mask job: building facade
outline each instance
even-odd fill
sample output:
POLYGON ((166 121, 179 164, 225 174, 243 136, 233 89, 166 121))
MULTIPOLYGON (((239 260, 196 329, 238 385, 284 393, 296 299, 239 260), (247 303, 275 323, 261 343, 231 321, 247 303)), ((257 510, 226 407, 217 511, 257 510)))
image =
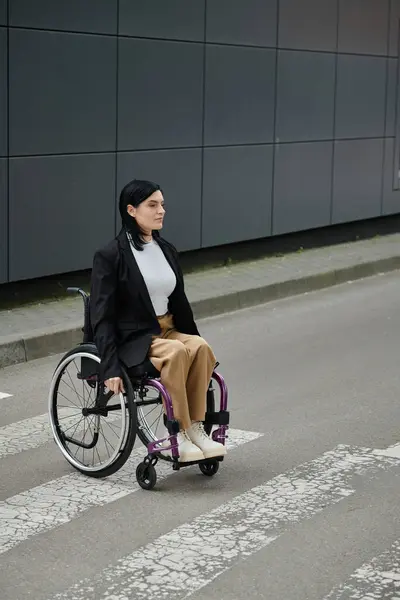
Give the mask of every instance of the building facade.
POLYGON ((164 234, 183 251, 266 237, 400 212, 398 108, 399 0, 0 0, 0 283, 15 281, 90 268, 94 250, 114 236, 118 229, 117 198, 122 185, 134 177, 151 179, 162 185, 168 209, 164 234))

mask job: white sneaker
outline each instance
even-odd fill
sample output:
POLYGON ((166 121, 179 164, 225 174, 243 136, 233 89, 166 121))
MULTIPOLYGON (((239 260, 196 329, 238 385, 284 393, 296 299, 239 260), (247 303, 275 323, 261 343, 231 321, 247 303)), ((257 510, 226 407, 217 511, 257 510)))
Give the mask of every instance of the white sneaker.
POLYGON ((179 447, 179 456, 180 454, 179 462, 188 462, 204 460, 205 457, 202 451, 197 445, 193 444, 191 440, 188 436, 187 432, 182 430, 178 433, 177 438, 178 443, 179 447))
POLYGON ((202 422, 193 422, 191 428, 187 430, 187 434, 189 438, 203 453, 205 458, 211 458, 226 455, 227 451, 224 445, 211 439, 204 430, 204 426, 202 422))

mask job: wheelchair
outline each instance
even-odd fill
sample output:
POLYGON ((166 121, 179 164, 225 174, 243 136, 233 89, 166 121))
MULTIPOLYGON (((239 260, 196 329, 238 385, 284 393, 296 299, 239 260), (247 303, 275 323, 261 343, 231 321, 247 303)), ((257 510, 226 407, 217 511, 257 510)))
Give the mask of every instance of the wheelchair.
MULTIPOLYGON (((140 487, 146 490, 152 490, 157 483, 156 463, 161 460, 172 463, 172 469, 177 471, 184 467, 197 464, 204 475, 213 477, 218 471, 222 457, 187 463, 179 462, 179 448, 176 437, 179 430, 179 423, 175 419, 170 395, 160 380, 160 374, 148 359, 140 365, 129 370, 121 369, 125 392, 116 395, 106 389, 99 376, 100 357, 94 343, 90 317, 90 296, 79 288, 68 288, 67 292, 80 294, 84 304, 83 340, 79 345, 64 355, 55 369, 51 382, 48 403, 49 419, 54 439, 64 457, 75 469, 88 476, 98 478, 109 476, 121 469, 130 456, 137 436, 147 449, 147 454, 136 468, 136 480, 140 487)), ((229 428, 228 391, 223 377, 214 370, 207 393, 207 407, 204 425, 206 431, 215 440, 225 445, 229 428), (215 411, 215 386, 219 392, 219 411, 215 411)))

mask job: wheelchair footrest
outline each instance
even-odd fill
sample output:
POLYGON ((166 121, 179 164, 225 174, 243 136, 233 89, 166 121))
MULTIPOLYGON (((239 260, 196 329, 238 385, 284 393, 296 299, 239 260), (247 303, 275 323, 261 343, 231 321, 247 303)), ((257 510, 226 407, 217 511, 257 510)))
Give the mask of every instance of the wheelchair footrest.
POLYGON ((205 423, 209 425, 218 425, 220 426, 225 425, 225 426, 229 425, 230 414, 229 411, 218 411, 220 412, 206 413, 205 422, 205 423))

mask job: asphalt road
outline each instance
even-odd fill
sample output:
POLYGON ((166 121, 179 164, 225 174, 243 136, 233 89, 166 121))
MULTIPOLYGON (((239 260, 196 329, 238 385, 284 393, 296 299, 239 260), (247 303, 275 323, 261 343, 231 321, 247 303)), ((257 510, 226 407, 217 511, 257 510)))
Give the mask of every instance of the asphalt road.
POLYGON ((136 450, 122 475, 100 480, 87 479, 72 469, 51 439, 46 417, 49 384, 58 356, 0 370, 0 600, 88 600, 169 599, 190 597, 196 600, 236 600, 262 598, 273 600, 400 599, 400 451, 396 444, 400 444, 400 278, 397 272, 199 322, 201 333, 212 344, 229 387, 232 435, 231 448, 216 477, 206 479, 195 466, 177 473, 167 470, 152 493, 138 489, 134 475, 138 460, 136 450))

